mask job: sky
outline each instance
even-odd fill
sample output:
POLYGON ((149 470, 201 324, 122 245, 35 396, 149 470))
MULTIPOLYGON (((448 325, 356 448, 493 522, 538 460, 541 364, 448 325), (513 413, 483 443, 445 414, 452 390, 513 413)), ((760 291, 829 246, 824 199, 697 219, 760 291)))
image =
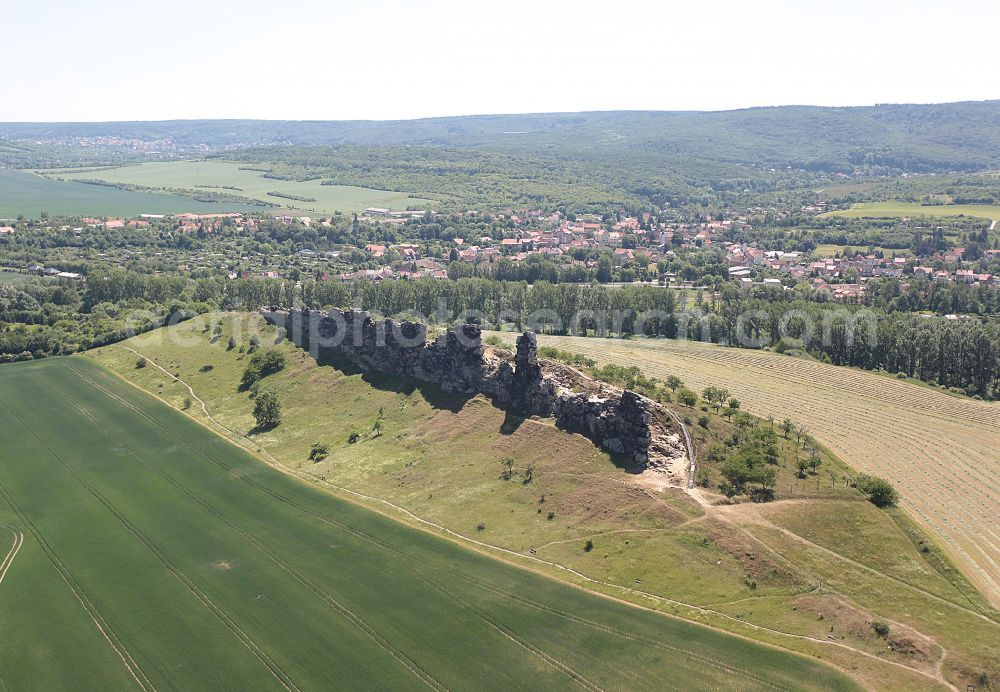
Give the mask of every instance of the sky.
POLYGON ((1000 98, 997 67, 1000 62, 1000 3, 996 0, 822 0, 707 0, 611 1, 351 0, 0 0, 5 31, 0 58, 0 121, 152 120, 182 118, 342 119, 397 119, 449 115, 596 110, 717 110, 770 105, 868 105, 876 103, 927 103, 1000 98))

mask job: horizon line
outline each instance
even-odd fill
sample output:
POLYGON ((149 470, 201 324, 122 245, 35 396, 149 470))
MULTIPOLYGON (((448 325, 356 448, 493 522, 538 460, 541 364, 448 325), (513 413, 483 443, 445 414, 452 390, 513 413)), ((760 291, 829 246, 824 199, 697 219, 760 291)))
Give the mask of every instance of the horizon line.
POLYGON ((830 110, 846 110, 900 107, 916 107, 1000 103, 1000 98, 934 102, 880 102, 857 105, 820 105, 791 103, 774 105, 762 105, 715 109, 678 109, 674 110, 637 108, 537 111, 523 111, 480 113, 466 113, 407 117, 402 118, 284 118, 230 117, 176 117, 172 118, 69 120, 22 120, 0 121, 0 125, 25 125, 46 124, 53 125, 86 124, 214 122, 323 123, 395 123, 464 118, 492 118, 525 116, 609 114, 631 113, 636 114, 660 114, 693 115, 736 113, 757 110, 803 108, 830 110))

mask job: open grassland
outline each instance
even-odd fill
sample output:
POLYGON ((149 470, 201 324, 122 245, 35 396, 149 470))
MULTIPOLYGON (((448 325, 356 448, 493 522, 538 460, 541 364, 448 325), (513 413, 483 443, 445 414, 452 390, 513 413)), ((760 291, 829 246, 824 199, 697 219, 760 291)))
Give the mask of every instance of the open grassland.
POLYGON ((272 204, 325 214, 359 212, 368 206, 398 209, 417 208, 432 208, 433 201, 410 196, 406 193, 340 185, 322 185, 322 180, 292 181, 267 178, 264 170, 249 170, 236 163, 217 161, 178 161, 147 163, 99 170, 77 174, 70 169, 47 174, 64 180, 89 179, 154 188, 198 189, 246 197, 272 204), (274 196, 270 192, 276 192, 287 196, 274 196))
POLYGON ((807 425, 810 432, 856 470, 888 477, 902 494, 904 506, 939 537, 994 604, 1000 604, 1000 536, 996 519, 1000 512, 1000 405, 956 397, 887 376, 764 352, 669 340, 606 340, 572 337, 541 337, 540 343, 591 356, 600 362, 637 365, 651 376, 678 375, 694 389, 722 383, 754 413, 807 425))
MULTIPOLYGON (((273 464, 393 516, 585 587, 827 660, 871 687, 919 689, 974 682, 981 671, 1000 679, 994 651, 1000 632, 994 613, 937 549, 921 552, 922 532, 901 514, 878 511, 842 482, 847 469, 826 452, 818 475, 798 480, 786 455, 794 453, 794 441, 783 441, 777 503, 758 515, 755 505, 705 507, 677 488, 663 489, 649 473, 636 476, 618 467, 584 438, 557 430, 549 421, 509 417, 482 398, 456 399, 412 382, 319 365, 253 316, 231 314, 197 319, 92 352, 91 356, 176 407, 201 420, 273 464), (285 353, 289 365, 265 381, 275 387, 283 406, 283 423, 271 432, 253 434, 252 400, 237 388, 254 329, 264 345, 285 353), (307 459, 312 442, 327 442, 330 456, 317 463, 307 459), (893 623, 889 641, 872 634, 876 619, 893 623), (514 459, 513 479, 500 478, 506 458, 514 459), (786 523, 786 513, 805 516, 804 523, 786 523), (856 540, 842 541, 857 526, 865 527, 856 540), (146 367, 136 368, 139 353, 150 359, 146 367), (886 566, 886 546, 892 547, 892 568, 886 566), (353 444, 347 440, 353 430, 362 438, 353 444), (381 434, 370 434, 378 420, 381 434)), ((731 425, 713 412, 697 412, 709 419, 709 428, 690 426, 698 450, 730 434, 731 425)))
MULTIPOLYGON (((203 202, 179 195, 123 190, 112 187, 49 179, 27 172, 0 168, 0 218, 14 218, 20 215, 35 219, 44 211, 51 215, 133 216, 141 213, 168 214, 187 212, 196 213, 216 213, 232 211, 259 211, 263 208, 255 205, 203 202)), ((89 173, 79 177, 97 175, 89 173)))
POLYGON ((5 434, 0 456, 0 579, 0 613, 6 634, 0 644, 5 689, 333 689, 618 688, 690 689, 694 685, 733 689, 784 688, 849 689, 849 679, 814 661, 600 597, 489 558, 336 498, 272 468, 145 393, 130 387, 88 359, 69 358, 0 367, 0 423, 5 434))
MULTIPOLYGON (((910 255, 910 252, 904 249, 865 245, 847 245, 846 247, 855 252, 867 253, 870 249, 875 252, 881 251, 887 257, 900 257, 910 255)), ((844 249, 845 245, 825 244, 820 244, 811 253, 814 257, 821 258, 828 258, 833 257, 844 249)))
POLYGON ((974 205, 962 204, 932 205, 926 206, 915 203, 897 202, 867 202, 853 204, 850 209, 829 212, 820 216, 841 216, 849 218, 891 218, 898 217, 915 218, 919 217, 938 218, 963 216, 989 219, 994 221, 1000 219, 1000 205, 974 205))
POLYGON ((34 276, 18 272, 0 270, 0 285, 5 284, 12 284, 29 282, 33 280, 34 276))

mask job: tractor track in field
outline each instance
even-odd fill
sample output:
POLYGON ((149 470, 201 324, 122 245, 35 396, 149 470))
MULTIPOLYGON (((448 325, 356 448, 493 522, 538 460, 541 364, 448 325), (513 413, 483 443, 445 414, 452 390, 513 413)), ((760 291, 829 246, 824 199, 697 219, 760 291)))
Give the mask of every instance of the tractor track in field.
MULTIPOLYGON (((288 475, 324 485, 332 489, 362 500, 387 506, 419 524, 430 527, 458 541, 521 560, 525 559, 571 575, 584 582, 616 590, 642 599, 683 608, 733 622, 744 628, 821 645, 844 649, 887 665, 903 669, 930 679, 953 691, 957 689, 940 674, 934 674, 894 661, 889 660, 842 642, 783 631, 750 622, 707 607, 680 601, 645 591, 603 581, 589 576, 570 567, 531 555, 487 543, 464 535, 415 514, 409 510, 386 499, 365 494, 330 482, 323 478, 286 466, 262 449, 255 454, 273 468, 288 475)), ((174 375, 147 356, 132 348, 123 346, 127 350, 151 363, 174 381, 184 386, 201 405, 207 418, 214 424, 232 436, 246 449, 243 439, 247 437, 220 422, 210 414, 204 401, 196 395, 192 386, 174 375)), ((662 611, 599 591, 598 595, 633 606, 651 610, 662 615, 662 611)), ((743 637, 747 637, 716 626, 699 623, 712 629, 743 637)), ((809 655, 802 652, 775 645, 801 655, 809 655)), ((142 413, 146 417, 162 427, 161 423, 142 413)), ((958 608, 963 608, 945 600, 948 604, 958 608)), ((272 494, 267 489, 261 488, 265 493, 272 494)), ((139 390, 146 391, 130 382, 139 390)), ((250 448, 252 454, 256 448, 250 448)))
MULTIPOLYGON (((389 641, 363 619, 310 579, 237 523, 230 520, 224 515, 199 497, 180 481, 144 459, 138 451, 121 437, 99 421, 56 386, 45 383, 90 421, 128 450, 144 467, 159 475, 214 517, 238 533, 258 551, 304 586, 363 633, 423 683, 435 690, 446 690, 443 685, 404 652, 389 641)), ((69 368, 94 388, 134 410, 137 410, 73 368, 69 368)), ((231 474, 231 469, 213 458, 212 461, 231 474)), ((180 440, 190 448, 195 449, 184 440, 180 440)), ((211 458, 201 452, 202 457, 211 458)))
POLYGON ((30 426, 15 409, 10 410, 20 422, 24 429, 99 502, 160 561, 163 566, 181 582, 187 590, 221 621, 270 672, 275 679, 289 692, 298 692, 300 688, 291 679, 249 635, 205 594, 171 561, 157 544, 122 514, 120 510, 101 493, 82 478, 76 468, 50 446, 35 429, 30 426))
POLYGON ((475 615, 502 636, 567 676, 573 681, 591 692, 604 692, 601 688, 563 662, 527 641, 505 625, 457 594, 448 592, 429 580, 421 578, 422 582, 475 615))
MULTIPOLYGON (((512 642, 539 657, 588 689, 596 690, 600 689, 562 661, 527 642, 501 622, 484 614, 456 595, 441 591, 439 587, 430 580, 421 578, 424 583, 475 614, 482 619, 493 629, 512 642)), ((270 497, 295 508, 336 528, 348 532, 397 556, 403 556, 429 567, 430 563, 377 539, 369 534, 313 511, 237 473, 238 479, 270 497)), ((162 430, 182 443, 204 458, 231 473, 230 468, 193 445, 187 440, 177 436, 159 422, 128 401, 114 394, 76 369, 71 367, 76 374, 92 386, 156 425, 162 430)), ((766 685, 765 680, 705 658, 704 662, 718 667, 729 674, 747 678, 766 685)), ((625 634, 586 620, 574 618, 578 623, 601 629, 618 637, 630 638, 625 634)), ((464 580, 482 587, 486 584, 477 580, 471 581, 468 575, 461 574, 464 580)), ((680 649, 671 649, 692 657, 699 657, 695 653, 680 649)), ((494 593, 510 595, 493 588, 494 593)))
POLYGON ((24 541, 24 533, 10 524, 0 524, 2 527, 6 528, 12 532, 13 536, 12 546, 0 564, 0 583, 3 582, 24 541))
POLYGON ((751 672, 738 670, 720 661, 687 649, 651 640, 598 623, 578 615, 566 612, 504 589, 471 575, 459 572, 463 580, 510 600, 530 607, 620 638, 673 654, 681 655, 699 662, 699 664, 714 668, 734 677, 752 680, 764 687, 780 689, 768 680, 751 672))
POLYGON ((114 652, 121 660, 129 674, 142 690, 155 692, 156 688, 129 652, 110 624, 87 597, 80 584, 62 562, 35 525, 31 521, 4 487, 0 485, 0 498, 3 498, 27 528, 43 552, 114 652))

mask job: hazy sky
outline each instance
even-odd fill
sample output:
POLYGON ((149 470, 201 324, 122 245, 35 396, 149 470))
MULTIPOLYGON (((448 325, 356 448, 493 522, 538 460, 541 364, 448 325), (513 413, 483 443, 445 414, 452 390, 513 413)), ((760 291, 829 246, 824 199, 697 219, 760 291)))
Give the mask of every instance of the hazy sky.
POLYGON ((459 114, 624 109, 720 109, 783 104, 852 105, 892 102, 935 102, 999 98, 1000 0, 798 0, 694 0, 567 2, 529 1, 233 0, 0 0, 5 28, 0 60, 0 121, 111 120, 184 118, 383 119, 459 114))

